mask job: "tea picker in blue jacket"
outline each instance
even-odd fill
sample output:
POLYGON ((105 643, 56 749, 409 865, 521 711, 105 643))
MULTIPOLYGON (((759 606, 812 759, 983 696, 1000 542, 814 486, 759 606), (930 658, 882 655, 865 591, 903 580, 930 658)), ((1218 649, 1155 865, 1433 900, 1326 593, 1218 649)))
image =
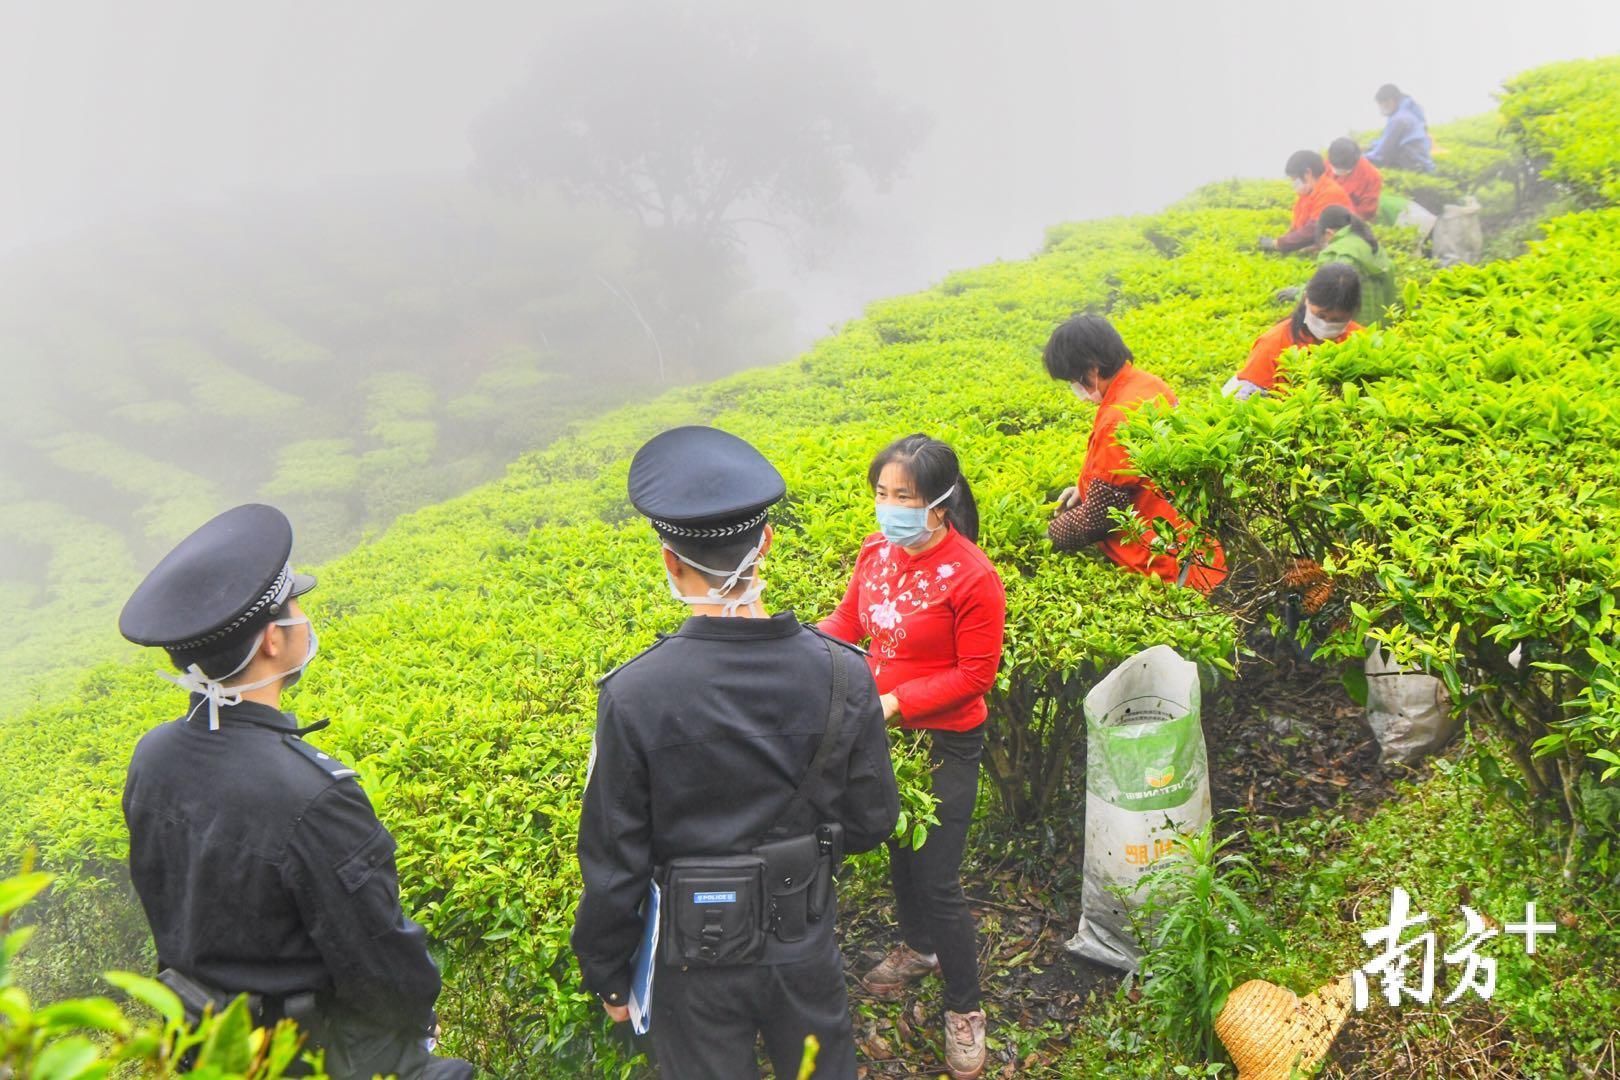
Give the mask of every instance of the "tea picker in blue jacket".
POLYGON ((1376 91, 1375 100, 1386 118, 1385 129, 1367 148, 1363 155, 1376 166, 1428 173, 1434 172, 1435 166, 1432 157, 1432 141, 1427 130, 1426 117, 1422 108, 1410 97, 1393 84, 1385 84, 1376 91))

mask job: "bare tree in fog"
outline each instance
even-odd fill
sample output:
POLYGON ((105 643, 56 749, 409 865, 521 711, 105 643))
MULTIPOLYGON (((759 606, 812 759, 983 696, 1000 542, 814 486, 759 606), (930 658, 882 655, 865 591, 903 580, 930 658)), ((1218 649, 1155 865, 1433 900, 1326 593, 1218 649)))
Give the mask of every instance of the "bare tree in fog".
POLYGON ((819 230, 837 222, 850 181, 859 173, 880 188, 897 175, 927 129, 922 114, 880 93, 859 57, 806 36, 803 29, 750 8, 745 19, 708 4, 701 13, 660 5, 613 7, 593 21, 546 41, 526 82, 476 123, 472 137, 480 174, 502 187, 519 190, 554 184, 580 197, 603 201, 631 212, 652 229, 680 233, 709 246, 738 247, 747 224, 819 230))
POLYGON ((639 224, 642 290, 634 294, 621 282, 604 282, 646 332, 661 371, 668 358, 688 368, 698 356, 711 368, 750 365, 773 357, 759 353, 786 315, 750 288, 745 247, 768 245, 800 251, 822 243, 836 230, 849 189, 858 179, 879 188, 896 176, 927 130, 922 114, 882 94, 857 56, 807 37, 801 28, 751 9, 746 19, 706 4, 702 12, 639 5, 611 7, 545 41, 526 81, 485 113, 472 128, 476 176, 514 195, 555 188, 581 201, 618 208, 639 224))

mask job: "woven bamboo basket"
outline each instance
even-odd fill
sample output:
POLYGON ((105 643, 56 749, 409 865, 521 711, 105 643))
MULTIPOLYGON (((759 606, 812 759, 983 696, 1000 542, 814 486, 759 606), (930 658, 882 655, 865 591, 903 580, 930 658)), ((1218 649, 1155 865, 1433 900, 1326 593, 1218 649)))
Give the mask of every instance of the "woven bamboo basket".
POLYGON ((1289 1080, 1295 1067, 1307 1074, 1320 1065, 1351 1011, 1353 980, 1347 973, 1301 999, 1290 990, 1262 980, 1251 980, 1234 989, 1216 1020, 1215 1030, 1237 1067, 1239 1080, 1289 1080))

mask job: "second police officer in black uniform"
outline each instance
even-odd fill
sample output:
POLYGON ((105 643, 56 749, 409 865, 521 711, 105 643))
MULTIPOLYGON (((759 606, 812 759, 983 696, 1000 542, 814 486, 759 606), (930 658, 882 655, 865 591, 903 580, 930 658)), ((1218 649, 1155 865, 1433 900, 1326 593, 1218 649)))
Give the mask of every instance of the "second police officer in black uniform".
POLYGON ((401 913, 392 840, 348 767, 305 741, 295 717, 279 710, 280 699, 316 654, 317 636, 296 600, 316 582, 290 568, 292 528, 280 511, 261 504, 227 510, 180 543, 143 581, 120 614, 120 629, 132 642, 165 648, 182 674, 168 677, 192 693, 187 715, 148 731, 134 751, 123 796, 133 882, 153 932, 163 979, 180 992, 192 1013, 248 992, 258 1024, 291 1017, 325 1049, 328 1073, 339 1080, 395 1073, 403 1080, 463 1080, 474 1072, 468 1063, 430 1055, 440 975, 426 948, 424 930, 401 913))
POLYGON ((674 595, 693 609, 679 630, 601 679, 593 757, 582 806, 578 847, 584 885, 572 939, 584 980, 616 1021, 628 1018, 634 956, 643 938, 643 907, 655 877, 661 887, 662 919, 651 998, 651 1033, 661 1076, 718 1080, 756 1076, 755 1037, 762 1038, 777 1076, 797 1076, 806 1035, 820 1040, 816 1078, 852 1080, 857 1072, 843 968, 834 933, 836 906, 830 875, 842 853, 870 850, 889 836, 897 819, 898 799, 881 706, 871 676, 858 651, 799 622, 790 611, 769 615, 762 606, 758 562, 773 541, 766 513, 786 493, 781 475, 751 444, 714 428, 684 427, 660 434, 637 451, 629 472, 629 501, 648 518, 663 544, 661 571, 674 595))

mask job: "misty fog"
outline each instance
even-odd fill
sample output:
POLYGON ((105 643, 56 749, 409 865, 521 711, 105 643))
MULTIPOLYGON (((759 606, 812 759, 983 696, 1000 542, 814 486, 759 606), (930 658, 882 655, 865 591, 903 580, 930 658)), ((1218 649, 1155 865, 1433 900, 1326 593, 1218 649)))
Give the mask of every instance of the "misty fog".
MULTIPOLYGON (((801 342, 874 297, 926 284, 953 268, 1031 251, 1047 225, 1063 219, 1154 209, 1207 179, 1276 174, 1290 149, 1379 125, 1371 90, 1390 80, 1413 92, 1436 123, 1484 110, 1499 79, 1540 62, 1613 52, 1620 44, 1620 6, 1603 0, 1556 0, 1542 4, 1367 1, 1342 10, 1354 21, 1338 27, 1320 11, 1276 0, 1205 6, 1168 0, 1075 4, 832 0, 793 11, 804 31, 849 49, 870 64, 879 86, 923 107, 933 119, 930 135, 890 193, 862 201, 861 228, 806 282, 792 280, 801 342)), ((493 2, 453 6, 422 0, 391 3, 242 5, 161 1, 149 3, 10 4, 0 10, 0 110, 10 164, 0 182, 0 249, 13 252, 85 226, 176 204, 248 200, 259 190, 313 187, 341 178, 462 171, 470 165, 469 123, 519 81, 540 44, 597 4, 493 2)), ((729 11, 746 20, 749 7, 699 0, 675 7, 729 11)))
POLYGON ((777 11, 723 0, 668 5, 438 2, 230 4, 162 1, 0 5, 0 371, 8 390, 0 467, 0 656, 31 670, 113 644, 109 612, 168 544, 226 505, 263 498, 289 506, 305 557, 330 557, 406 510, 468 489, 576 420, 667 386, 783 359, 878 297, 920 288, 959 267, 1030 254, 1058 221, 1157 209, 1212 179, 1278 175, 1289 152, 1380 126, 1372 91, 1395 81, 1439 123, 1489 109, 1500 79, 1546 61, 1620 52, 1620 5, 1610 0, 1415 4, 1376 0, 1330 10, 1300 4, 827 2, 777 11), (608 130, 652 144, 607 156, 592 147, 608 130))

